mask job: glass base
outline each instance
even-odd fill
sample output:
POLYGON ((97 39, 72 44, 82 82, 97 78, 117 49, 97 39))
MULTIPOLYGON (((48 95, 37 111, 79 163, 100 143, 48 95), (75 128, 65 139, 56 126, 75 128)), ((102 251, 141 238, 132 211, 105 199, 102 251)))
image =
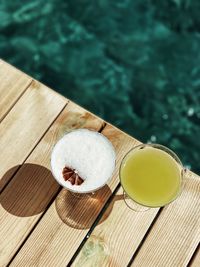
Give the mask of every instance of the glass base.
POLYGON ((127 206, 134 211, 139 212, 143 212, 151 209, 149 208, 151 207, 148 207, 141 205, 134 201, 124 192, 123 191, 124 200, 127 206))

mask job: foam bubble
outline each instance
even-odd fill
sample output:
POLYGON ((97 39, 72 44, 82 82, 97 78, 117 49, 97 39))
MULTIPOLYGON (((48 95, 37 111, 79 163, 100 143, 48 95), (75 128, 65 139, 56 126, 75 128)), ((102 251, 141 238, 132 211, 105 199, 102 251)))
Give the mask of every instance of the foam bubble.
POLYGON ((103 186, 111 177, 115 167, 115 161, 116 155, 113 147, 109 140, 104 136, 97 132, 85 129, 79 129, 68 133, 61 138, 55 146, 52 152, 51 161, 51 165, 54 176, 59 183, 70 190, 81 193, 93 191, 103 186), (78 174, 85 180, 81 185, 72 185, 69 181, 65 181, 62 174, 62 169, 66 166, 77 170, 78 174))

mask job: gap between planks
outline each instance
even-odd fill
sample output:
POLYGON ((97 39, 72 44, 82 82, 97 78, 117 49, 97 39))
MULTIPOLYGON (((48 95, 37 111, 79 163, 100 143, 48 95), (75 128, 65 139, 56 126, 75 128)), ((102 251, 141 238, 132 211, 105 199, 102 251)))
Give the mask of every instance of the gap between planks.
POLYGON ((23 95, 1 123, 0 124, 0 133, 1 137, 0 142, 0 147, 5 153, 0 155, 0 160, 2 163, 2 167, 0 170, 0 188, 2 190, 18 167, 23 163, 27 156, 34 148, 46 130, 51 124, 66 104, 69 101, 55 94, 49 93, 48 87, 44 86, 38 82, 34 80, 23 95))
MULTIPOLYGON (((113 200, 107 212, 105 210, 105 215, 109 213, 109 217, 100 224, 96 226, 92 233, 91 238, 89 237, 86 244, 81 248, 81 252, 74 260, 72 266, 80 266, 84 262, 90 261, 93 259, 86 256, 89 252, 94 256, 99 241, 103 239, 103 243, 110 248, 112 248, 110 253, 105 261, 101 262, 101 265, 106 266, 132 266, 133 261, 141 251, 145 245, 147 241, 153 234, 158 227, 159 224, 164 221, 164 225, 162 228, 163 235, 158 236, 164 241, 169 235, 170 231, 174 233, 168 239, 169 244, 174 244, 177 239, 172 236, 176 236, 180 242, 177 246, 172 247, 172 251, 176 251, 180 260, 182 253, 186 260, 191 257, 191 253, 193 253, 197 241, 198 233, 197 228, 184 223, 187 227, 178 229, 179 235, 176 235, 177 230, 175 220, 176 222, 176 215, 181 218, 186 218, 191 213, 187 207, 184 212, 184 217, 179 207, 181 207, 180 203, 184 203, 188 208, 193 202, 193 207, 195 206, 193 217, 196 221, 196 225, 198 222, 198 194, 197 196, 198 189, 198 185, 195 181, 195 176, 191 173, 191 179, 187 180, 187 185, 183 193, 179 198, 168 206, 159 210, 157 214, 152 209, 143 213, 139 212, 136 213, 125 207, 125 203, 113 200), (165 223, 169 225, 169 221, 165 220, 166 212, 171 219, 171 227, 168 226, 168 232, 166 231, 165 223), (186 229, 191 235, 190 241, 185 234, 186 229), (191 248, 185 251, 184 247, 188 246, 191 248), (183 252, 178 255, 179 250, 183 252), (120 253, 121 257, 117 257, 120 253)), ((159 265, 155 264, 150 266, 160 266, 163 266, 164 262, 159 262, 159 265)), ((167 244, 163 243, 163 250, 168 249, 167 244)), ((143 253, 147 258, 149 249, 143 253)), ((143 266, 149 266, 149 262, 145 262, 143 266)), ((119 199, 119 192, 116 197, 116 200, 119 199)), ((142 266, 142 261, 137 266, 142 266)), ((151 244, 152 250, 155 245, 151 244)), ((154 243, 159 242, 157 239, 154 243)))
MULTIPOLYGON (((119 183, 118 176, 118 168, 125 153, 130 150, 130 148, 139 143, 137 140, 127 135, 118 129, 117 129, 111 125, 107 125, 102 132, 113 144, 117 153, 117 165, 112 179, 104 189, 97 191, 97 193, 93 202, 93 199, 88 200, 93 203, 91 207, 94 207, 88 209, 88 201, 83 202, 81 199, 82 208, 73 202, 77 202, 77 200, 69 198, 69 193, 65 190, 61 191, 57 198, 57 208, 61 209, 61 214, 62 212, 62 206, 59 200, 64 199, 63 205, 65 206, 63 215, 63 219, 61 219, 62 214, 61 215, 58 209, 56 213, 55 203, 53 203, 33 232, 13 261, 11 266, 19 266, 28 264, 43 266, 65 266, 69 262, 88 233, 89 229, 93 226, 99 214, 104 206, 108 200, 119 183), (75 223, 78 223, 77 228, 70 225, 62 220, 69 217, 65 214, 73 207, 73 217, 77 215, 75 223), (63 245, 68 243, 71 245, 69 250, 62 250, 63 245), (49 252, 53 246, 56 250, 53 254, 49 252), (90 216, 86 214, 89 212, 90 216)), ((101 213, 99 217, 102 217, 101 213)))
POLYGON ((140 250, 146 239, 150 233, 154 225, 158 219, 163 209, 164 208, 160 208, 154 218, 152 222, 149 226, 149 227, 141 241, 137 248, 133 254, 128 264, 127 263, 127 267, 131 267, 131 266, 133 262, 135 257, 136 257, 140 250))
POLYGON ((22 92, 21 93, 15 100, 5 113, 4 113, 0 119, 0 123, 3 121, 8 114, 13 108, 15 105, 19 100, 25 93, 30 86, 31 86, 34 81, 33 79, 32 79, 29 84, 25 87, 24 91, 22 92))
MULTIPOLYGON (((1 190, 0 188, 0 194, 4 191, 7 186, 16 175, 25 162, 29 157, 43 138, 48 131, 52 125, 57 119, 64 109, 65 109, 69 102, 70 101, 66 99, 66 103, 59 112, 54 119, 49 125, 43 133, 40 138, 39 138, 34 146, 27 155, 19 166, 18 166, 9 179, 5 184, 5 186, 4 184, 1 190)), ((36 80, 32 80, 31 82, 26 89, 21 95, 22 97, 26 91, 29 87, 30 88, 33 83, 33 82, 37 82, 36 80)), ((11 111, 14 106, 14 104, 9 111, 6 115, 11 111)), ((19 97, 18 100, 20 99, 19 97)), ((16 100, 16 102, 15 105, 17 102, 16 100)), ((2 122, 1 120, 0 123, 2 122)))
MULTIPOLYGON (((14 202, 16 197, 18 202, 19 198, 23 198, 25 188, 30 185, 34 187, 35 182, 34 181, 37 176, 29 170, 27 175, 27 165, 34 163, 36 167, 38 163, 44 169, 49 169, 49 158, 52 147, 61 136, 68 131, 78 128, 87 128, 99 131, 105 123, 99 118, 95 117, 90 113, 71 102, 69 102, 65 109, 61 113, 45 135, 22 167, 16 175, 17 179, 13 179, 2 193, 1 203, 3 204, 4 209, 1 209, 1 218, 5 217, 5 221, 2 225, 2 235, 7 235, 8 243, 14 238, 14 242, 11 242, 12 247, 8 247, 4 253, 3 266, 8 263, 22 243, 24 239, 34 226, 37 221, 42 214, 38 209, 44 201, 43 197, 46 199, 44 207, 47 207, 52 198, 56 194, 59 192, 59 186, 48 170, 48 176, 43 170, 42 176, 39 182, 40 189, 36 191, 37 198, 41 198, 36 205, 37 212, 34 212, 33 216, 29 217, 31 215, 26 215, 27 218, 22 218, 14 216, 6 211, 9 211, 11 207, 5 207, 5 200, 11 196, 14 189, 15 188, 19 187, 17 180, 20 181, 22 188, 18 189, 14 196, 14 202), (47 196, 42 196, 41 195, 41 191, 45 186, 49 192, 47 196), (48 180, 48 186, 46 184, 48 180), (15 229, 19 227, 19 230, 15 229)), ((15 202, 15 208, 17 206, 20 210, 20 205, 15 202)), ((22 214, 25 207, 22 205, 22 214)), ((2 243, 2 248, 4 251, 4 247, 2 243)), ((41 211, 46 211, 46 209, 41 211)))
POLYGON ((77 249, 70 261, 68 262, 67 267, 73 266, 72 265, 76 259, 80 252, 83 247, 92 233, 94 229, 98 224, 102 218, 103 215, 109 205, 112 201, 118 191, 120 187, 120 183, 119 183, 108 199, 107 201, 98 215, 96 219, 88 232, 85 236, 83 240, 77 249))
POLYGON ((52 199, 47 206, 45 210, 39 218, 38 220, 25 238, 24 240, 14 254, 6 266, 6 267, 10 266, 10 265, 23 246, 26 242, 32 233, 39 223, 43 217, 45 213, 49 208, 51 205, 55 200, 60 191, 61 191, 62 187, 60 185, 59 187, 56 193, 55 192, 55 197, 52 198, 52 199))
MULTIPOLYGON (((40 222, 47 211, 52 204, 55 200, 60 192, 63 188, 64 187, 60 186, 59 187, 55 195, 49 203, 45 210, 40 217, 33 227, 30 232, 24 240, 23 242, 13 256, 9 262, 6 266, 9 267, 16 256, 20 251, 23 246, 26 242, 32 233, 40 222)), ((106 124, 107 123, 103 122, 101 128, 97 131, 100 132, 105 128, 106 124)), ((87 237, 86 235, 85 239, 87 237)))
POLYGON ((111 201, 107 206, 102 217, 99 222, 96 223, 93 228, 90 237, 86 241, 82 249, 77 256, 73 261, 72 266, 86 266, 82 263, 88 262, 89 265, 93 261, 98 261, 94 263, 98 266, 127 266, 134 252, 141 243, 145 238, 146 234, 153 225, 155 221, 155 217, 157 218, 158 209, 152 209, 148 211, 142 212, 135 212, 126 206, 123 197, 123 190, 120 185, 114 196, 111 201), (97 260, 93 255, 98 254, 99 245, 105 247, 106 255, 101 255, 102 257, 97 260), (91 254, 91 257, 86 256, 91 254))
POLYGON ((200 265, 200 244, 199 244, 196 249, 190 260, 188 264, 188 267, 199 267, 200 265))
POLYGON ((8 185, 17 174, 18 172, 26 161, 28 159, 35 149, 40 142, 48 131, 52 125, 57 119, 62 112, 66 107, 69 102, 69 100, 66 104, 61 110, 52 122, 45 131, 41 137, 37 142, 30 152, 26 157, 22 163, 18 167, 11 176, 10 178, 4 186, 0 191, 0 194, 5 190, 8 185))
MULTIPOLYGON (((105 204, 102 210, 100 213, 100 218, 101 216, 101 212, 102 214, 103 216, 103 214, 106 209, 107 204, 109 204, 110 200, 111 202, 114 194, 113 193, 105 204)), ((96 222, 97 222, 99 217, 98 216, 97 221, 96 220, 93 225, 91 229, 90 231, 89 229, 89 234, 91 233, 93 229, 96 225, 96 222)), ((83 242, 83 244, 81 243, 80 247, 82 244, 82 247, 87 240, 87 234, 86 236, 82 242, 83 242)), ((138 250, 137 249, 135 255, 137 254, 141 246, 140 246, 138 250)), ((39 222, 38 221, 34 227, 34 230, 35 228, 39 222)), ((41 215, 43 216, 41 217, 43 217, 45 213, 41 215)), ((148 232, 149 234, 149 232, 151 228, 151 226, 148 232)), ((30 236, 30 234, 34 231, 30 231, 32 232, 28 235, 30 236)), ((50 204, 47 206, 50 207, 50 204)), ((146 233, 145 238, 147 235, 146 233)), ((32 152, 34 150, 33 148, 32 152)), ((155 223, 155 221, 152 222, 155 223)), ((59 188, 59 190, 58 193, 60 190, 59 188)), ((39 221, 41 220, 40 218, 39 221)), ((79 251, 79 248, 78 249, 79 251)))
MULTIPOLYGON (((121 188, 121 184, 119 183, 115 189, 112 194, 109 198, 100 212, 98 216, 85 237, 75 253, 69 262, 68 261, 67 267, 75 266, 72 264, 76 263, 77 259, 79 256, 79 254, 86 243, 92 234, 95 229, 95 228, 100 222, 106 211, 112 203, 113 200, 116 195, 121 188)), ((153 226, 157 220, 162 210, 162 208, 160 208, 156 214, 153 220, 149 225, 148 229, 144 235, 140 243, 139 243, 137 248, 132 256, 132 257, 127 265, 127 267, 130 267, 133 260, 133 259, 138 252, 142 245, 144 243, 147 236, 150 232, 153 226)), ((126 205, 125 203, 122 204, 126 205)))
POLYGON ((200 199, 199 195, 200 183, 199 177, 192 172, 188 172, 184 182, 183 190, 180 196, 170 204, 164 207, 152 230, 147 237, 143 245, 134 258, 131 266, 139 266, 142 264, 150 266, 162 266, 165 264, 168 266, 187 266, 200 241, 200 220, 199 216, 200 208, 200 199))

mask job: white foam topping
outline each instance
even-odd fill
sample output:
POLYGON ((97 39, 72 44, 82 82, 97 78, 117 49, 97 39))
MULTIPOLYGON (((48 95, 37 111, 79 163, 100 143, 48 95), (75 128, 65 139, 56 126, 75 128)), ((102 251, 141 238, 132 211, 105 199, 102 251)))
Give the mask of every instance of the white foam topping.
POLYGON ((78 192, 88 192, 93 191, 103 186, 111 177, 115 167, 115 158, 116 158, 114 149, 112 145, 108 139, 100 133, 92 131, 85 129, 79 129, 68 133, 61 138, 55 146, 52 152, 51 161, 51 165, 53 174, 57 181, 63 186, 73 191, 78 192), (69 181, 65 181, 62 174, 62 169, 66 166, 76 170, 80 176, 85 180, 81 185, 72 185, 69 181))

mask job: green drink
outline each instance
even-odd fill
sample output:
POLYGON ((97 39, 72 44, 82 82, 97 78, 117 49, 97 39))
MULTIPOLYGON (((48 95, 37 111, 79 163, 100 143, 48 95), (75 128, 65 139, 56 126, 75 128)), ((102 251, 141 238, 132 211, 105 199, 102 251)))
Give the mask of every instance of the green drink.
POLYGON ((169 203, 175 199, 178 195, 181 189, 182 175, 182 167, 177 163, 181 163, 180 162, 174 153, 166 148, 162 146, 158 145, 144 145, 137 147, 129 152, 124 159, 121 165, 120 172, 121 183, 126 193, 131 199, 140 204, 145 206, 152 207, 160 207, 165 205, 169 203))

